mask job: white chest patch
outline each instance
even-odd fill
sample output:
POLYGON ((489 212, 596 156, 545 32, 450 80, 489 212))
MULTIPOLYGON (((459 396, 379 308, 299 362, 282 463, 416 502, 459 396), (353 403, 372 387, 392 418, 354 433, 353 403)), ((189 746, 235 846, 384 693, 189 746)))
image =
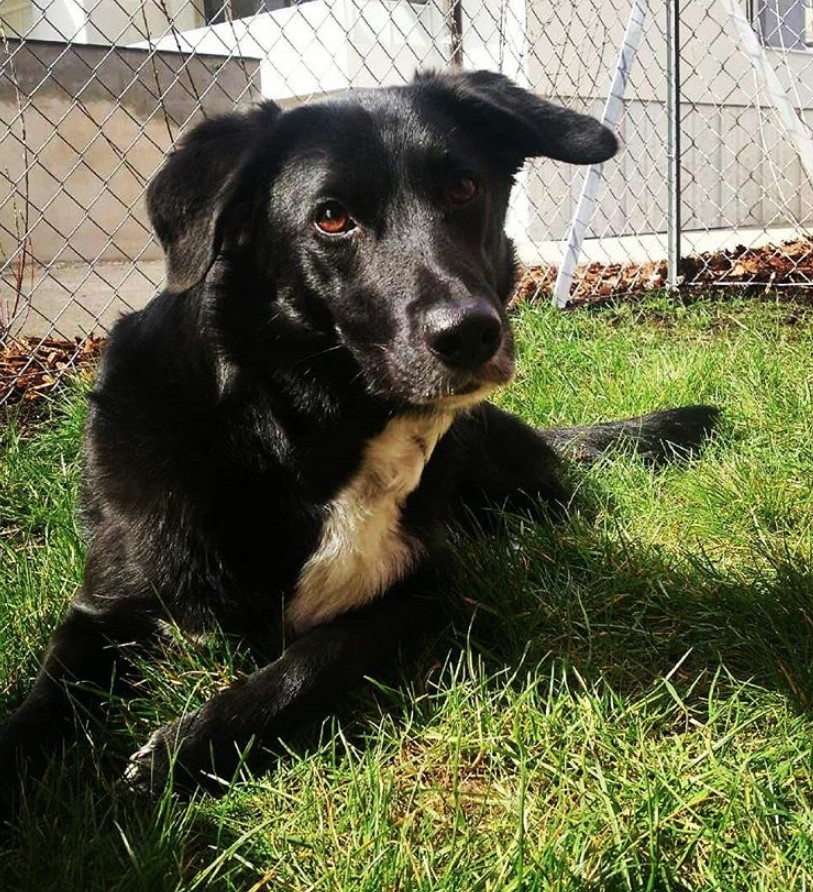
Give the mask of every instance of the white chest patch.
POLYGON ((440 438, 446 433, 454 417, 451 411, 424 417, 399 417, 390 421, 382 432, 368 443, 358 472, 330 503, 318 545, 302 569, 287 615, 295 631, 302 632, 351 609, 369 603, 407 573, 420 555, 420 545, 400 529, 401 509, 408 495, 418 486, 423 470, 440 438))

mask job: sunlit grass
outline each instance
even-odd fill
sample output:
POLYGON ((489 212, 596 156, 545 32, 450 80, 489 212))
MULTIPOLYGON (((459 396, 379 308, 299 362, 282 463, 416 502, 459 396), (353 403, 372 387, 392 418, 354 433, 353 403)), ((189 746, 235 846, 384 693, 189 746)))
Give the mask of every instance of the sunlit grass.
MULTIPOLYGON (((352 697, 341 718, 326 722, 318 741, 296 742, 271 773, 237 781, 223 799, 138 801, 116 782, 124 758, 150 731, 253 665, 247 651, 224 639, 200 649, 178 642, 149 671, 142 696, 55 763, 24 803, 0 850, 0 888, 12 890, 551 890, 789 890, 813 888, 813 496, 813 314, 791 304, 701 302, 685 309, 655 299, 644 306, 562 314, 529 306, 517 313, 521 373, 501 403, 537 425, 578 424, 692 402, 714 402, 724 410, 722 427, 702 455, 685 465, 653 471, 629 455, 614 455, 588 471, 572 471, 579 494, 572 519, 555 529, 505 517, 495 537, 463 541, 447 592, 458 620, 435 654, 397 684, 372 684, 352 697)), ((21 701, 61 611, 80 580, 83 548, 74 515, 85 392, 67 387, 47 419, 32 426, 9 416, 0 428, 0 684, 5 712, 21 701)))

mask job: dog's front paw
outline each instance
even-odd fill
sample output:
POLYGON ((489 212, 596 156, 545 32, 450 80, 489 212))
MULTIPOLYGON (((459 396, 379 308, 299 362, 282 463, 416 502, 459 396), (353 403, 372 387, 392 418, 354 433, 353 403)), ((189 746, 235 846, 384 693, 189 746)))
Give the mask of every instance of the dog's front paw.
POLYGON ((150 794, 157 793, 164 789, 169 778, 172 764, 171 759, 171 752, 167 745, 167 732, 171 726, 167 726, 152 734, 146 744, 130 756, 123 775, 123 779, 126 785, 136 792, 150 794))
POLYGON ((146 744, 130 756, 123 777, 125 784, 135 791, 153 795, 160 794, 169 785, 175 793, 190 793, 199 787, 211 792, 222 791, 228 784, 216 774, 215 746, 205 733, 205 724, 202 720, 201 713, 193 713, 159 729, 152 734, 146 744))

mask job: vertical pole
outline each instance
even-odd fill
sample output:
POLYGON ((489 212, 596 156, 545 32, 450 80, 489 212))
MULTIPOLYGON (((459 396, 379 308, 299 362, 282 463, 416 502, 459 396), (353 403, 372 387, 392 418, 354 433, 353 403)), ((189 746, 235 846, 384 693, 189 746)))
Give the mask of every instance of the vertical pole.
MULTIPOLYGON (((553 300, 556 307, 563 308, 568 305, 570 290, 586 233, 594 211, 602 176, 603 164, 593 164, 588 169, 584 179, 580 196, 567 236, 565 249, 553 291, 553 300)), ((615 71, 601 121, 616 132, 623 107, 623 100, 633 64, 638 50, 645 20, 647 0, 633 0, 625 33, 619 53, 615 71)))
POLYGON ((667 287, 671 290, 677 290, 679 282, 679 264, 681 253, 681 100, 680 67, 680 0, 666 0, 667 76, 667 111, 668 121, 667 172, 668 207, 667 232, 667 287))
POLYGON ((462 69, 463 63, 463 21, 462 0, 448 0, 448 8, 451 43, 451 51, 450 58, 451 64, 454 69, 462 69))

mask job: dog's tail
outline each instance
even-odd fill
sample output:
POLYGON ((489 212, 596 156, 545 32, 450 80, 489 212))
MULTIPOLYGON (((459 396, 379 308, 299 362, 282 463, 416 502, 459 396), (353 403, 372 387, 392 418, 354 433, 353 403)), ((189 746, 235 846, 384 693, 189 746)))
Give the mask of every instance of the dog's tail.
POLYGON ((716 407, 704 405, 695 405, 660 411, 629 419, 561 429, 540 430, 540 434, 551 446, 572 458, 588 463, 593 462, 609 449, 617 445, 629 445, 644 458, 656 464, 687 457, 710 435, 720 414, 716 407))

